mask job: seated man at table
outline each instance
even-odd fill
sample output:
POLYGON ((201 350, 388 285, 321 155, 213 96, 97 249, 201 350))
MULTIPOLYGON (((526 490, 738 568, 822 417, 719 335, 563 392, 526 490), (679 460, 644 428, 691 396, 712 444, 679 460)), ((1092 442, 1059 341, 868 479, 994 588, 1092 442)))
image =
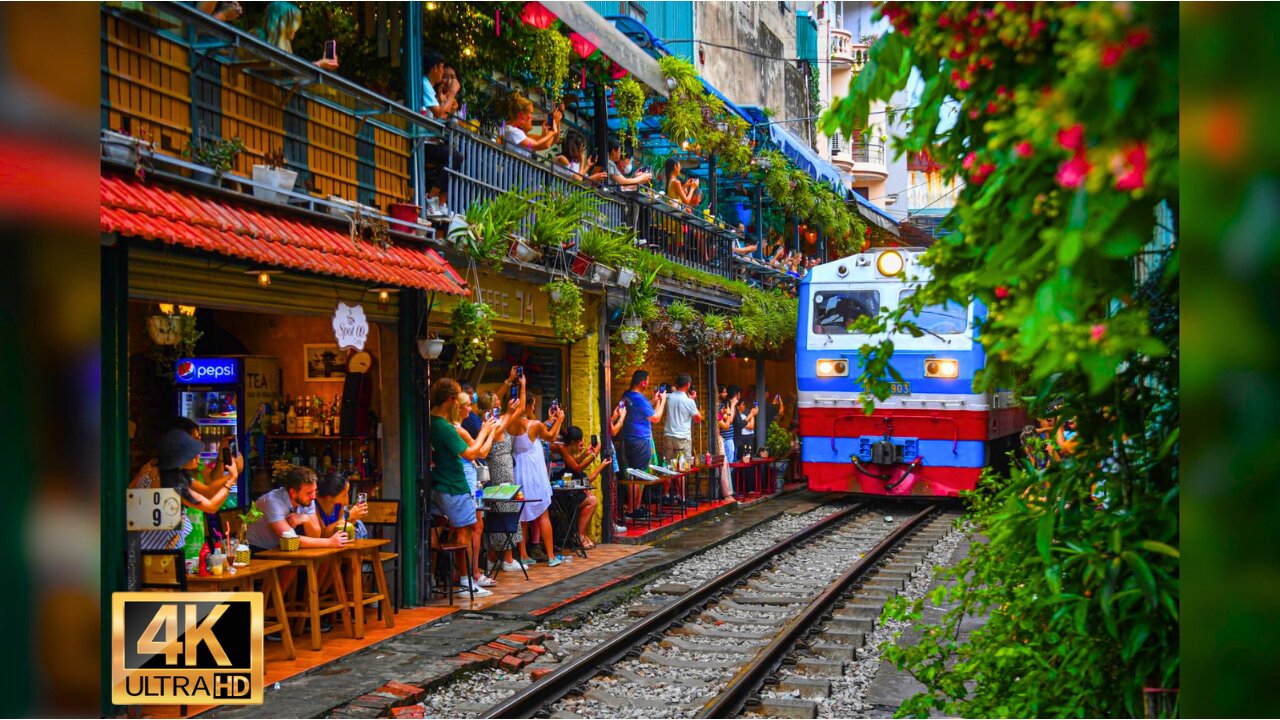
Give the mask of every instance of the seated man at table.
POLYGON ((584 549, 594 548, 594 544, 587 536, 587 527, 599 501, 595 494, 589 488, 604 469, 604 463, 598 464, 594 470, 587 470, 597 458, 598 448, 594 442, 589 449, 584 447, 584 434, 578 426, 571 426, 566 430, 563 442, 556 442, 551 445, 551 452, 561 457, 566 471, 570 473, 575 484, 587 485, 588 489, 579 507, 578 520, 578 532, 584 549))
POLYGON ((295 466, 286 473, 281 487, 264 494, 254 502, 263 516, 248 528, 247 537, 250 548, 256 551, 278 549, 279 539, 285 532, 301 528, 303 532, 299 533, 300 547, 307 548, 342 547, 349 539, 346 532, 338 531, 324 538, 315 506, 318 478, 311 468, 295 466))

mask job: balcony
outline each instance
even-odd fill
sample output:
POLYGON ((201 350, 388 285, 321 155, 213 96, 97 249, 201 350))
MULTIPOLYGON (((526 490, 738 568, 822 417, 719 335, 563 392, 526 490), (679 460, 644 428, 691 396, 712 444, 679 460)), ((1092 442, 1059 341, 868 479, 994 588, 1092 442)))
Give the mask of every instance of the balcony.
MULTIPOLYGON (((225 174, 234 192, 250 192, 254 164, 283 149, 287 168, 299 173, 295 187, 277 196, 294 209, 334 213, 358 205, 366 215, 415 198, 413 187, 438 169, 428 166, 414 149, 425 143, 447 143, 456 159, 445 171, 448 204, 454 213, 508 190, 586 190, 600 195, 605 226, 633 226, 651 250, 681 264, 727 278, 732 277, 731 233, 683 210, 635 192, 623 193, 582 183, 543 158, 511 151, 487 137, 429 119, 396 102, 309 63, 181 4, 159 3, 138 7, 103 7, 102 129, 121 132, 154 144, 160 175, 187 176, 202 169, 181 159, 182 150, 199 138, 240 138, 246 147, 225 174)), ((416 226, 398 226, 425 238, 433 236, 423 208, 416 226)))
POLYGON ((851 174, 853 182, 879 182, 888 179, 888 170, 884 144, 879 142, 861 141, 844 144, 838 136, 832 138, 832 163, 843 172, 851 174))
POLYGON ((855 42, 850 31, 833 28, 830 32, 830 56, 833 71, 838 69, 851 68, 855 73, 860 70, 867 60, 868 46, 862 43, 855 42))

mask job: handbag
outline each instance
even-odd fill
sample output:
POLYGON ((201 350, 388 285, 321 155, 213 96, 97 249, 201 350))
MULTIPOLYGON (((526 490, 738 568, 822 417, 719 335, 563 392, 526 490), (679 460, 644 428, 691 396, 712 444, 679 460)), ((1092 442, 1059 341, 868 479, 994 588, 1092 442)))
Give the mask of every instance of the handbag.
POLYGON ((486 464, 475 463, 476 481, 478 487, 483 487, 489 484, 490 480, 490 471, 486 464))

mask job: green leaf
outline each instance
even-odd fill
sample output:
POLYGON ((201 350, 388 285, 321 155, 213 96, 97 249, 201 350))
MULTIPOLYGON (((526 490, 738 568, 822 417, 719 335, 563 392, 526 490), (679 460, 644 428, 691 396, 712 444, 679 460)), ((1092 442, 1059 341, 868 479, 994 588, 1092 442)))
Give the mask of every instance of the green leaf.
POLYGON ((1132 551, 1126 551, 1121 555, 1134 572, 1140 586, 1154 607, 1158 601, 1154 576, 1146 562, 1139 554, 1132 551))
POLYGON ((1063 265, 1073 265, 1079 257, 1082 250, 1083 245, 1080 233, 1075 231, 1065 233, 1058 247, 1058 260, 1063 265))
POLYGON ((1036 545, 1040 555, 1046 562, 1051 562, 1050 548, 1054 531, 1054 527, 1055 515, 1046 511, 1039 521, 1036 533, 1036 545))
POLYGON ((1152 540, 1143 540, 1135 543, 1135 546, 1150 551, 1166 555, 1176 559, 1180 559, 1180 554, 1178 549, 1164 543, 1152 540))

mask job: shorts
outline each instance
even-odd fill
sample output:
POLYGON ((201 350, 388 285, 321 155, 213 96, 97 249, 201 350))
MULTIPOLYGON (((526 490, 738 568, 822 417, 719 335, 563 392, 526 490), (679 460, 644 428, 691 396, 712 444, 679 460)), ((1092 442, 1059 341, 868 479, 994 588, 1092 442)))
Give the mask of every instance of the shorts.
POLYGON ((682 455, 686 457, 693 457, 693 446, 691 438, 680 438, 668 435, 664 435, 664 456, 669 459, 673 459, 682 455))
POLYGON ((458 528, 471 526, 476 523, 475 501, 473 496, 464 494, 454 495, 432 491, 432 513, 445 516, 448 520, 451 527, 458 528))
POLYGON ((724 447, 724 454, 728 463, 736 463, 736 451, 734 438, 722 438, 724 447))
POLYGON ((648 473, 652 454, 651 438, 624 438, 624 444, 627 467, 648 473))
POLYGON ((475 492, 479 488, 476 467, 472 461, 462 459, 464 475, 470 490, 470 495, 474 511, 482 509, 475 499, 475 492))

